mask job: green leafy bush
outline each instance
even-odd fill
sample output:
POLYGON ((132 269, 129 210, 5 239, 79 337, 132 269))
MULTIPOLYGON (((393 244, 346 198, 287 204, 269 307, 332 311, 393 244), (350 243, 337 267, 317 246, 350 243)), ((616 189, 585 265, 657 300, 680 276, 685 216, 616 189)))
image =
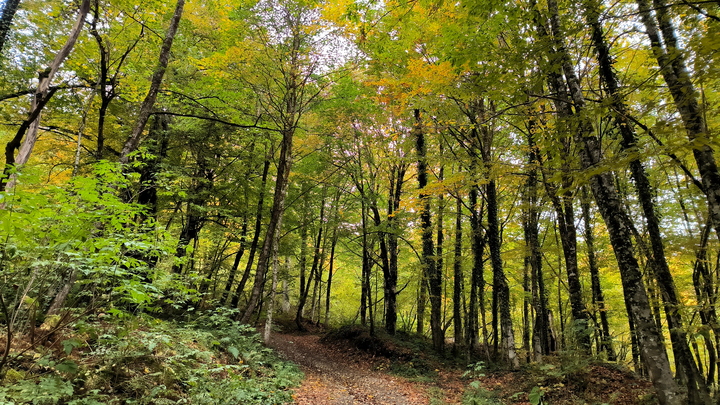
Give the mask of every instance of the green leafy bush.
POLYGON ((80 322, 74 330, 75 336, 63 342, 63 349, 49 353, 39 361, 31 359, 23 366, 32 372, 13 372, 0 389, 0 404, 121 404, 249 404, 278 404, 292 401, 290 389, 300 381, 302 375, 296 367, 280 360, 260 343, 259 337, 252 328, 240 324, 221 314, 206 313, 191 322, 180 324, 139 316, 80 322))

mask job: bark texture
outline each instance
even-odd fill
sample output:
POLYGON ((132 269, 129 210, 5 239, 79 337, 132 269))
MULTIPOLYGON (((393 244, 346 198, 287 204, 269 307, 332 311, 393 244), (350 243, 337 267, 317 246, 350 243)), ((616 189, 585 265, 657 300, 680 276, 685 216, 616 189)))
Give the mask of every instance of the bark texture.
POLYGON ((637 0, 641 19, 645 27, 645 31, 649 38, 653 53, 684 125, 701 178, 702 183, 710 209, 710 213, 716 233, 720 238, 720 174, 710 142, 710 138, 705 120, 698 99, 698 95, 687 67, 684 54, 678 46, 674 25, 669 14, 669 8, 665 0, 653 0, 652 5, 646 0, 637 0))
MULTIPOLYGON (((680 302, 671 272, 666 259, 660 224, 653 197, 655 193, 646 173, 642 162, 638 157, 630 161, 631 171, 640 204, 644 215, 651 248, 651 266, 661 292, 674 354, 678 368, 677 373, 686 381, 690 404, 707 404, 711 403, 708 388, 690 350, 680 311, 680 302)), ((632 122, 628 119, 627 108, 620 93, 618 80, 612 66, 609 46, 605 40, 599 20, 599 5, 590 3, 586 11, 586 19, 592 30, 592 40, 599 64, 600 76, 607 92, 608 101, 613 111, 616 129, 621 135, 621 147, 625 152, 637 155, 637 138, 632 122)))
POLYGON ((16 181, 16 175, 11 173, 18 167, 27 163, 37 140, 41 113, 58 88, 51 88, 50 85, 57 72, 74 47, 82 30, 85 19, 90 9, 90 0, 83 0, 80 6, 76 20, 64 45, 58 52, 49 66, 39 74, 38 86, 35 92, 27 119, 22 123, 13 139, 6 144, 5 151, 6 162, 3 173, 0 179, 0 191, 13 188, 16 181), (17 149, 17 156, 14 155, 17 149))
MULTIPOLYGON (((180 21, 182 17, 185 0, 177 0, 175 10, 161 47, 158 63, 152 76, 149 90, 140 107, 137 120, 132 132, 124 144, 120 154, 120 163, 125 164, 129 162, 129 155, 137 149, 141 141, 143 131, 151 114, 165 74, 169 62, 171 49, 180 21)), ((99 145, 99 152, 102 152, 102 145, 99 145)))
POLYGON ((440 272, 437 266, 430 210, 430 198, 425 189, 428 182, 428 173, 426 157, 427 152, 424 133, 419 110, 415 109, 414 114, 415 122, 413 128, 416 144, 417 159, 418 187, 420 191, 420 197, 423 203, 420 213, 420 219, 422 230, 422 267, 427 281, 430 304, 430 323, 433 346, 437 351, 442 351, 444 344, 444 331, 442 327, 441 310, 442 281, 440 272))
POLYGON ((11 28, 14 17, 19 7, 20 0, 7 0, 3 8, 2 13, 0 17, 0 53, 1 55, 9 33, 11 28))
MULTIPOLYGON (((661 404, 665 405, 686 403, 686 398, 679 389, 673 377, 660 333, 655 324, 639 266, 633 250, 631 222, 624 209, 611 172, 601 171, 591 177, 590 184, 596 203, 605 222, 621 276, 626 304, 636 333, 643 362, 654 385, 661 404)), ((562 67, 559 71, 551 68, 547 74, 550 86, 556 93, 556 103, 559 117, 563 119, 573 118, 574 140, 578 146, 581 166, 584 170, 596 170, 604 162, 600 141, 595 134, 591 123, 584 115, 585 99, 578 79, 564 44, 564 37, 559 21, 557 4, 555 0, 548 0, 548 8, 552 30, 552 37, 547 31, 538 12, 536 14, 536 25, 541 38, 546 40, 553 65, 562 67), (567 91, 564 91, 564 83, 567 83, 567 91), (562 73, 565 80, 560 79, 562 73)))

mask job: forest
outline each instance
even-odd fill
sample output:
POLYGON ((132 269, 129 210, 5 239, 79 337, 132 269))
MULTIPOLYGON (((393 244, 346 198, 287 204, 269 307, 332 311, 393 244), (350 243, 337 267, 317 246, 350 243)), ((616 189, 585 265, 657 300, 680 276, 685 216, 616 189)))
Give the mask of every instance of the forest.
POLYGON ((3 0, 0 21, 0 144, 5 145, 0 197, 0 404, 284 403, 301 377, 298 371, 263 347, 282 321, 298 329, 360 325, 374 334, 425 336, 434 352, 510 371, 546 364, 559 356, 614 363, 651 380, 655 404, 707 404, 720 402, 720 170, 716 161, 720 123, 720 2, 711 0, 223 0, 3 0))

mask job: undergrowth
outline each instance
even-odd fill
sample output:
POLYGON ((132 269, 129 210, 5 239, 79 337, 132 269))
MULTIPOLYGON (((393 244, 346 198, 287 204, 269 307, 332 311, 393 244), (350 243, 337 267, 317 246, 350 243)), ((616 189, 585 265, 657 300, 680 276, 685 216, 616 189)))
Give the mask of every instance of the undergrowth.
POLYGON ((61 342, 50 347, 37 346, 27 351, 13 363, 0 387, 0 405, 19 404, 49 405, 54 404, 82 405, 121 404, 155 405, 170 404, 227 405, 234 404, 280 404, 292 401, 290 389, 302 379, 301 372, 292 364, 282 361, 262 345, 255 329, 232 320, 229 314, 206 313, 190 321, 179 323, 135 315, 110 319, 106 317, 92 317, 76 323, 64 332, 61 342))
POLYGON ((463 405, 508 404, 518 403, 536 405, 552 403, 557 405, 584 404, 599 405, 606 404, 647 405, 656 402, 650 382, 635 375, 623 366, 613 363, 609 363, 568 351, 544 357, 542 362, 535 362, 526 364, 516 371, 498 370, 480 361, 469 365, 464 377, 470 380, 463 398, 463 405))
POLYGON ((343 342, 359 350, 367 353, 375 357, 375 368, 417 382, 433 382, 438 376, 437 369, 443 363, 443 367, 448 365, 448 359, 442 358, 433 352, 427 339, 411 334, 399 332, 394 336, 389 335, 379 330, 372 336, 367 328, 359 325, 346 325, 331 331, 322 339, 326 342, 343 342))

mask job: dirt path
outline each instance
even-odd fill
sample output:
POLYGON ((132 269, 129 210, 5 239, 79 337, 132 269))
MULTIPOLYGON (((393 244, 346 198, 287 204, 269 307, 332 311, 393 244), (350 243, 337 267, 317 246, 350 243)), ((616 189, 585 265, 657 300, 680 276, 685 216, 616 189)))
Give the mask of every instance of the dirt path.
MULTIPOLYGON (((341 349, 320 343, 320 336, 310 335, 298 335, 276 334, 271 339, 270 346, 285 358, 299 365, 306 377, 301 386, 297 389, 294 397, 297 405, 339 405, 362 404, 385 405, 410 405, 429 404, 428 385, 417 383, 374 369, 372 358, 351 349, 341 349)), ((445 400, 439 403, 458 403, 455 397, 456 393, 442 394, 445 400)))

